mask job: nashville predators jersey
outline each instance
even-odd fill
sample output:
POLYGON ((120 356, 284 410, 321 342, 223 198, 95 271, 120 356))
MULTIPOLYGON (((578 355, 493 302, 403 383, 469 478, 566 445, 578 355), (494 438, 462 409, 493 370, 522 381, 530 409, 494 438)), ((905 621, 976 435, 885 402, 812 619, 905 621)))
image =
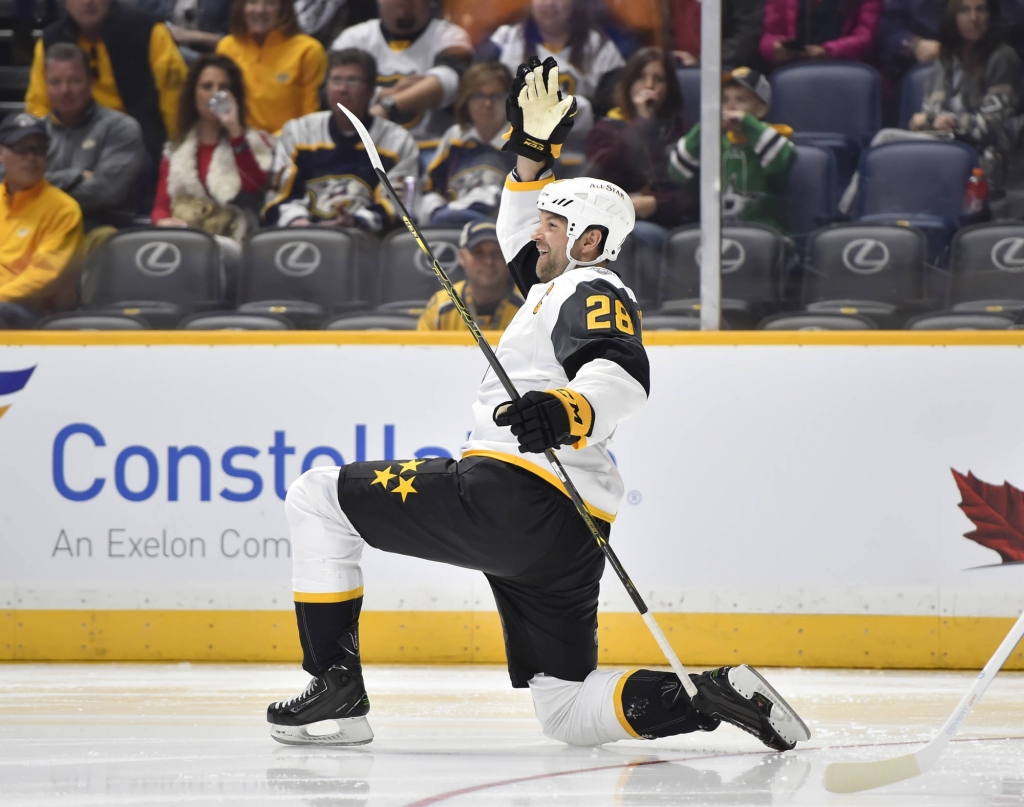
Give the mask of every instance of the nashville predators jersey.
MULTIPOLYGON (((312 223, 334 218, 341 207, 354 216, 359 227, 378 233, 392 224, 395 217, 391 204, 356 133, 341 132, 332 111, 311 114, 288 122, 283 128, 275 150, 274 164, 264 217, 267 224, 285 226, 299 218, 309 218, 312 223)), ((397 124, 375 117, 365 123, 376 146, 386 172, 394 187, 401 188, 404 176, 418 174, 418 149, 410 134, 397 124)))
POLYGON ((452 105, 457 97, 461 68, 473 50, 468 34, 458 26, 440 19, 432 19, 425 28, 411 39, 398 39, 386 33, 379 19, 373 19, 348 27, 334 41, 331 50, 353 47, 369 52, 378 64, 378 88, 390 87, 406 76, 417 75, 435 76, 443 88, 441 102, 436 109, 417 113, 409 119, 400 121, 423 147, 435 144, 443 124, 437 125, 438 112, 452 105), (461 55, 452 58, 453 52, 461 55))
MULTIPOLYGON (((518 286, 526 295, 525 302, 501 336, 495 353, 519 392, 564 390, 560 398, 577 404, 581 438, 576 444, 555 451, 593 515, 613 521, 624 491, 623 483, 607 448, 619 423, 644 407, 650 388, 649 361, 642 343, 640 313, 635 297, 614 272, 604 267, 577 267, 543 283, 536 277, 537 250, 530 237, 540 220, 537 201, 541 188, 554 178, 519 183, 513 171, 506 182, 496 227, 500 245, 518 286)), ((490 368, 479 386, 473 409, 475 426, 463 448, 463 456, 484 455, 522 467, 561 487, 543 454, 521 454, 510 430, 493 424, 493 409, 509 397, 490 368)))
MULTIPOLYGON (((523 299, 511 284, 506 297, 492 304, 486 305, 479 305, 474 301, 471 289, 465 279, 454 284, 454 289, 466 304, 481 330, 501 331, 505 329, 523 304, 523 299)), ((440 290, 429 300, 418 322, 417 330, 460 330, 466 327, 461 316, 445 290, 440 290)))
POLYGON ((438 209, 446 206, 450 209, 472 209, 488 216, 496 216, 506 175, 515 164, 516 154, 501 150, 505 142, 500 132, 488 142, 483 141, 475 127, 463 127, 456 125, 446 131, 434 157, 425 172, 424 194, 420 204, 420 220, 427 223, 438 209))

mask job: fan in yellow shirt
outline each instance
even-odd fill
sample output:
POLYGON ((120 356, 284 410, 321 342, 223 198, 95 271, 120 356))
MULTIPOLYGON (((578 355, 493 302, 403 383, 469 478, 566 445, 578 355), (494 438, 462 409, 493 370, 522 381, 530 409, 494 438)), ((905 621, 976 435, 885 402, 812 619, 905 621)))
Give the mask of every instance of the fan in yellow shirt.
POLYGON ((217 52, 231 58, 241 69, 245 82, 248 122, 252 128, 276 134, 288 121, 320 110, 319 89, 326 76, 327 58, 324 48, 317 40, 300 32, 292 0, 235 0, 231 16, 231 33, 218 43, 217 52))
MULTIPOLYGON (((460 237, 459 260, 467 279, 454 284, 455 290, 467 305, 482 330, 504 331, 524 302, 515 287, 500 248, 494 223, 487 221, 479 221, 466 224, 460 237)), ((465 327, 463 320, 445 291, 440 290, 430 299, 418 322, 417 330, 457 330, 465 327)))
POLYGON ((29 326, 38 315, 74 305, 75 279, 83 243, 82 213, 76 201, 45 180, 46 156, 49 141, 45 121, 25 113, 6 117, 0 127, 0 162, 6 171, 4 181, 0 188, 0 326, 29 326))
POLYGON ((187 68, 179 50, 166 26, 154 17, 131 6, 124 6, 112 0, 65 0, 65 13, 44 29, 42 36, 36 43, 28 88, 25 99, 27 112, 44 118, 51 110, 46 84, 45 52, 48 47, 59 42, 78 44, 88 56, 93 77, 93 96, 98 104, 131 115, 141 125, 146 149, 157 164, 164 142, 175 137, 180 94, 187 68))

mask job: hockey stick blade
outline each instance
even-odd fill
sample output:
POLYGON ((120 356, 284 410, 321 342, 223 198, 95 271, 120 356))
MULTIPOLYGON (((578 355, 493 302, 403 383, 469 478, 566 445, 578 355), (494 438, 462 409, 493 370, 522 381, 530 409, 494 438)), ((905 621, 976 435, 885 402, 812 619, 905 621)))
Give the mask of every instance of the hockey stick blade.
POLYGON ((827 767, 824 776, 824 786, 829 792, 848 793, 880 787, 920 775, 933 766, 962 723, 972 711, 1024 634, 1024 612, 1016 622, 934 738, 916 753, 883 760, 862 762, 834 763, 827 767))
MULTIPOLYGON (((434 272, 511 400, 518 400, 520 396, 511 380, 480 330, 473 316, 454 288, 447 274, 437 260, 389 179, 368 130, 352 112, 339 103, 338 106, 355 128, 383 187, 394 202, 407 228, 421 250, 430 261, 434 272)), ((697 690, 674 650, 611 547, 596 525, 579 493, 553 450, 549 449, 543 453, 603 554, 624 587, 680 681, 683 688, 691 698, 697 696, 697 690)))

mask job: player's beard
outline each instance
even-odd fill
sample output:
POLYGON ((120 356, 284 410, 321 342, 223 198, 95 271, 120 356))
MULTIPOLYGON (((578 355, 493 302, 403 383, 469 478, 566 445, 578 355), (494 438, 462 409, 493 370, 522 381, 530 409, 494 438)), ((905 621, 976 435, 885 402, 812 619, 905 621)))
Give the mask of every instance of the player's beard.
POLYGON ((553 249, 545 254, 541 253, 538 258, 536 269, 538 279, 543 283, 549 282, 562 274, 568 265, 568 257, 563 253, 559 253, 553 249))

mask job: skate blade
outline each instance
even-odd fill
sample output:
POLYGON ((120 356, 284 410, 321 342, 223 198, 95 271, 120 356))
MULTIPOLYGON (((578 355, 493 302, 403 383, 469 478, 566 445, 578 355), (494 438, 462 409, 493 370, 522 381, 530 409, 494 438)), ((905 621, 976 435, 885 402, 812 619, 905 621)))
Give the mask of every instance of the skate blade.
POLYGON ((738 693, 748 699, 759 693, 773 703, 768 719, 774 730, 785 740, 791 743, 808 741, 811 737, 810 730, 796 712, 774 688, 756 670, 744 664, 730 670, 728 674, 729 682, 738 693))
POLYGON ((290 726, 270 724, 270 731, 272 738, 281 743, 289 745, 352 746, 364 745, 370 743, 374 737, 371 727, 365 717, 352 718, 320 721, 316 723, 300 726, 290 726), (309 728, 319 729, 314 733, 309 732, 309 728))

